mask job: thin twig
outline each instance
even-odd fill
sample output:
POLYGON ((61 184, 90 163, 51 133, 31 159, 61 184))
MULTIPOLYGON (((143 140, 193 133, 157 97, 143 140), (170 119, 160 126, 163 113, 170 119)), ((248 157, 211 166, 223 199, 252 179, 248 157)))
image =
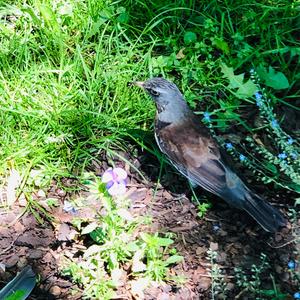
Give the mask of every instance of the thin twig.
POLYGON ((298 240, 298 239, 300 240, 299 238, 294 238, 296 239, 292 239, 292 240, 285 243, 281 245, 277 246, 273 246, 269 243, 267 241, 267 243, 271 248, 278 249, 286 246, 298 240))

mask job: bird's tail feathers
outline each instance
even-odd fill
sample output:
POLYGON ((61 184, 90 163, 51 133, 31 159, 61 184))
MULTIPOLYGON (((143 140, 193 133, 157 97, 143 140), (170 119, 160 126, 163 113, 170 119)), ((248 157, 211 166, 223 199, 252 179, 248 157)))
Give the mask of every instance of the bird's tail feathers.
POLYGON ((245 198, 243 202, 243 207, 267 232, 276 232, 281 227, 286 226, 286 220, 283 216, 281 212, 263 199, 254 193, 248 190, 248 193, 245 194, 245 198))

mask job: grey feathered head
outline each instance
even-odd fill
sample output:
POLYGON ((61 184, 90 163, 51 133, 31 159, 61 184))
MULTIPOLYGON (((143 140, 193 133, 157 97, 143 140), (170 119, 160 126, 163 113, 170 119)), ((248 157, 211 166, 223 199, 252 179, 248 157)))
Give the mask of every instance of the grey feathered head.
POLYGON ((165 105, 169 103, 167 102, 172 102, 172 100, 183 100, 183 97, 181 93, 175 84, 163 78, 159 77, 154 77, 144 82, 140 82, 138 81, 133 83, 133 84, 141 87, 151 96, 155 103, 159 105, 165 105))

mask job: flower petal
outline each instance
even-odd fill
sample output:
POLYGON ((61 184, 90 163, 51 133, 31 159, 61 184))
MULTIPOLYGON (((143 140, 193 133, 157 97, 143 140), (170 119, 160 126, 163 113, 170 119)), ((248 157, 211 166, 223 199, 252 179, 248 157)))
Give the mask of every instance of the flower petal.
POLYGON ((113 196, 121 195, 126 193, 126 187, 124 183, 123 182, 119 183, 116 183, 116 182, 108 189, 108 193, 113 196))
POLYGON ((110 181, 106 183, 106 188, 109 189, 110 189, 115 182, 111 180, 112 181, 110 181))
POLYGON ((102 178, 102 182, 105 183, 106 183, 113 180, 113 170, 114 169, 110 168, 108 169, 103 173, 102 178))
POLYGON ((115 168, 114 167, 113 171, 117 176, 118 180, 122 180, 123 178, 123 180, 127 178, 127 174, 125 170, 121 168, 117 168, 119 167, 115 168))

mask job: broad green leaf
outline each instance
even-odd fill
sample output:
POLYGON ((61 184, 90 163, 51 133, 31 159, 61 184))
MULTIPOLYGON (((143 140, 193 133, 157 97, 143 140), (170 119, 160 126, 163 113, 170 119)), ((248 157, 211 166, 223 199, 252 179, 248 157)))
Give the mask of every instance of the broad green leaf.
POLYGON ((98 226, 99 225, 95 222, 91 223, 82 229, 82 235, 85 234, 87 234, 95 230, 98 226))
POLYGON ((197 38, 197 37, 195 33, 190 31, 187 31, 184 35, 184 42, 185 44, 189 44, 195 42, 196 42, 197 38))
POLYGON ((232 67, 228 67, 227 65, 223 64, 221 64, 221 70, 224 75, 223 77, 228 78, 229 82, 228 88, 232 90, 238 89, 234 91, 236 96, 241 99, 253 96, 253 95, 257 90, 257 86, 250 80, 244 82, 244 74, 235 75, 232 67))
POLYGON ((174 243, 175 242, 171 239, 167 238, 158 238, 158 246, 165 247, 166 247, 174 243))
POLYGON ((215 45, 215 46, 226 54, 228 55, 230 51, 229 48, 228 43, 223 40, 220 38, 214 38, 213 41, 213 45, 215 45))
POLYGON ((101 246, 97 245, 93 245, 91 246, 87 249, 83 255, 83 258, 87 258, 94 255, 98 253, 102 250, 101 246))
POLYGON ((257 86, 250 80, 249 80, 244 83, 244 84, 239 87, 236 93, 236 96, 237 94, 239 98, 244 98, 253 96, 253 95, 257 90, 257 86))
POLYGON ((285 75, 281 72, 276 72, 270 65, 268 72, 263 66, 259 66, 256 70, 260 78, 265 84, 266 85, 275 89, 284 89, 289 87, 289 83, 288 80, 285 75))
POLYGON ((183 260, 183 256, 177 255, 173 255, 171 256, 165 261, 165 265, 175 264, 176 263, 181 262, 183 260))

